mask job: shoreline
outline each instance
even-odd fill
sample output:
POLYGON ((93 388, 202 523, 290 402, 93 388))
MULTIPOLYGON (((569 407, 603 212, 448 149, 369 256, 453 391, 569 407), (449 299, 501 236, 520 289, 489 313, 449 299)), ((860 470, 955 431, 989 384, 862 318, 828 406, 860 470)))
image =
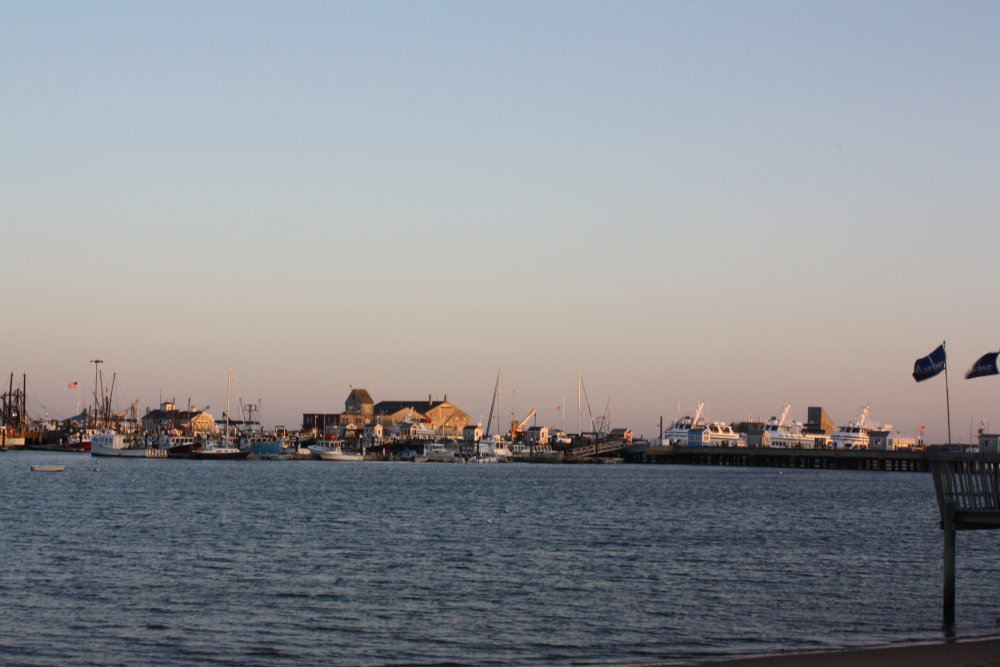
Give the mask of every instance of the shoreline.
POLYGON ((840 667, 847 664, 853 667, 936 667, 946 665, 950 667, 1000 667, 1000 634, 999 636, 963 640, 959 639, 925 644, 908 644, 814 652, 792 653, 783 653, 750 657, 695 660, 665 664, 723 667, 840 667))

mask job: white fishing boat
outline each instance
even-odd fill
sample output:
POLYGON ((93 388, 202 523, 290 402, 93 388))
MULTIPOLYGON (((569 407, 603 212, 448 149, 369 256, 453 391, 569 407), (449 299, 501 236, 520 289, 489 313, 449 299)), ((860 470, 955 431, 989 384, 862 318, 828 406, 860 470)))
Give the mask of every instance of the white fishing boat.
POLYGON ((513 457, 511 449, 511 444, 499 434, 494 434, 480 440, 476 445, 476 450, 474 458, 477 462, 494 463, 499 463, 510 462, 513 457))
POLYGON ((686 415, 673 422, 669 428, 663 432, 662 445, 685 446, 689 444, 689 435, 692 428, 696 426, 701 427, 707 426, 702 418, 702 414, 704 407, 704 402, 699 402, 694 416, 686 415))
POLYGON ((349 451, 344 449, 342 441, 336 440, 328 440, 309 447, 307 450, 320 459, 328 461, 353 462, 363 461, 365 455, 363 447, 360 451, 349 451))
POLYGON ((107 431, 94 434, 91 439, 91 455, 99 457, 155 458, 167 458, 167 450, 148 446, 143 442, 130 434, 126 434, 115 431, 107 431))

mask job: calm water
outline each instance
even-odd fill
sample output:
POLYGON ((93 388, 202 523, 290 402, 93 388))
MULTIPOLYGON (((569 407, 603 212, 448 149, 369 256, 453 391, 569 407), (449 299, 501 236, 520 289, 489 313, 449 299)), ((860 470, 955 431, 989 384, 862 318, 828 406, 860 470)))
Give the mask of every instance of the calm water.
MULTIPOLYGON (((396 463, 128 461, 39 452, 0 453, 0 664, 213 665, 638 664, 742 654, 941 639, 941 535, 929 474, 710 468, 683 466, 459 465, 396 463), (31 463, 66 464, 65 473, 31 473, 31 463)), ((1000 532, 958 535, 958 636, 980 636, 1000 631, 1000 532)))

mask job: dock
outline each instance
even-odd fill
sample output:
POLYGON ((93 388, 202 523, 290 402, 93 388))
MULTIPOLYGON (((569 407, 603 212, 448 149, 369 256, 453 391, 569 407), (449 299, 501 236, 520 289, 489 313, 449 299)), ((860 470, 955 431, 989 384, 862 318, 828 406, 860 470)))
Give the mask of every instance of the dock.
POLYGON ((831 469, 912 472, 928 472, 930 468, 929 460, 923 451, 907 450, 848 450, 788 448, 710 447, 667 446, 644 444, 636 444, 624 450, 622 455, 625 461, 635 463, 704 465, 723 466, 814 469, 831 469))

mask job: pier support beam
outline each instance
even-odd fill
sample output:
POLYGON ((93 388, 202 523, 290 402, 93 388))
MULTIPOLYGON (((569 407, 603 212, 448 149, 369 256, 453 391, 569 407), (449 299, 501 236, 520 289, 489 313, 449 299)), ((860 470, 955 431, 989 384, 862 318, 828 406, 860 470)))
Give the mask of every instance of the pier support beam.
POLYGON ((955 600, 956 554, 956 508, 954 502, 945 502, 942 513, 942 524, 944 535, 943 573, 943 621, 946 626, 952 626, 955 622, 955 600))

